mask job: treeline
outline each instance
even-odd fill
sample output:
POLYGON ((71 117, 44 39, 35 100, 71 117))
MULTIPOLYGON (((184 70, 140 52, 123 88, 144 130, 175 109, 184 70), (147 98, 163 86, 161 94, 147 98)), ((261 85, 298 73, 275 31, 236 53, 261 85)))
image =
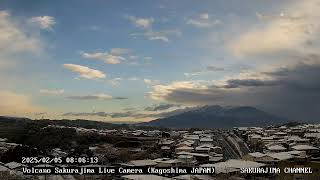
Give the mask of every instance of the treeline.
MULTIPOLYGON (((91 128, 98 129, 120 129, 133 130, 137 128, 136 126, 125 124, 115 124, 95 121, 83 120, 32 120, 23 118, 19 118, 3 117, 0 116, 0 138, 8 138, 8 142, 12 142, 26 145, 37 148, 41 150, 46 150, 54 148, 59 148, 67 150, 74 149, 86 149, 92 144, 96 144, 101 142, 105 143, 116 144, 119 146, 123 146, 123 138, 118 137, 114 136, 102 136, 97 133, 78 134, 74 128, 68 128, 71 127, 81 127, 91 129, 91 128), (48 125, 52 125, 65 126, 65 128, 48 127, 48 125)), ((139 125, 139 129, 154 130, 154 128, 150 127, 140 127, 139 125)), ((134 142, 132 146, 139 146, 134 142)), ((125 140, 128 141, 136 141, 134 140, 125 140)))

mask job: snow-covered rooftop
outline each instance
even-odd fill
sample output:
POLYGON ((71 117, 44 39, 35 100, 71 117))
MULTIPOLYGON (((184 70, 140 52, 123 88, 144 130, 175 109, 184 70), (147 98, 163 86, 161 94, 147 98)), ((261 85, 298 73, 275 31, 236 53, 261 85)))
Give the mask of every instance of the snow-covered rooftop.
POLYGON ((154 161, 150 159, 146 159, 144 160, 134 160, 129 162, 128 165, 139 166, 150 166, 158 164, 154 161))
POLYGON ((297 150, 319 150, 317 149, 319 148, 308 145, 295 145, 297 146, 293 146, 292 149, 297 150))
POLYGON ((262 167, 266 165, 262 163, 258 163, 253 161, 237 160, 235 159, 231 159, 224 162, 221 162, 213 164, 204 164, 199 166, 204 167, 215 167, 216 169, 216 173, 225 173, 237 171, 241 169, 242 168, 251 168, 262 167))
POLYGON ((262 157, 267 155, 259 152, 254 152, 252 153, 247 153, 250 155, 254 157, 258 157, 256 158, 262 157))
POLYGON ((286 150, 286 148, 281 145, 270 145, 272 146, 268 146, 267 149, 272 150, 286 150))

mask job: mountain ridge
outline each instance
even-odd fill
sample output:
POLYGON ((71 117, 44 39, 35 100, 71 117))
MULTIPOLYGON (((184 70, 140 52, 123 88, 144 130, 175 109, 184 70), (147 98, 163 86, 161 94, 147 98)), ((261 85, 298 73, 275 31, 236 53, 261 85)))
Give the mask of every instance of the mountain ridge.
POLYGON ((159 126, 163 127, 184 128, 231 128, 237 126, 261 126, 276 125, 287 122, 289 121, 285 118, 279 117, 275 115, 266 112, 250 106, 229 106, 223 107, 218 105, 214 105, 210 106, 208 105, 197 108, 175 115, 163 118, 156 119, 148 122, 144 122, 139 124, 145 126, 159 126))

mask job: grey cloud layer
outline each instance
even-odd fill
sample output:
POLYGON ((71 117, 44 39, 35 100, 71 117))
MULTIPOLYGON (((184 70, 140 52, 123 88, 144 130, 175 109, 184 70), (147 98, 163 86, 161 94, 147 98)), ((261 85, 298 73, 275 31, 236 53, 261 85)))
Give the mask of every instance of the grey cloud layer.
POLYGON ((79 100, 107 100, 111 99, 122 100, 129 99, 126 97, 113 97, 109 95, 105 94, 96 94, 92 95, 79 95, 69 96, 65 97, 68 99, 79 100))
POLYGON ((161 111, 169 109, 175 107, 179 107, 182 105, 172 104, 157 104, 159 105, 150 106, 145 108, 146 111, 161 111))
POLYGON ((148 114, 142 113, 135 111, 114 112, 68 112, 61 115, 65 116, 97 116, 101 117, 120 118, 157 118, 166 117, 178 114, 192 109, 194 109, 190 107, 185 107, 187 108, 183 108, 172 110, 173 111, 160 112, 148 114))
POLYGON ((283 68, 270 72, 263 72, 271 78, 267 80, 259 79, 233 79, 226 81, 226 85, 222 86, 212 85, 205 88, 191 87, 170 87, 170 85, 164 86, 155 86, 152 92, 150 93, 151 97, 169 102, 197 105, 211 104, 232 105, 250 105, 258 107, 268 111, 294 119, 305 120, 317 120, 320 107, 320 80, 316 77, 320 77, 320 64, 318 63, 309 64, 305 63, 300 63, 295 66, 283 68))

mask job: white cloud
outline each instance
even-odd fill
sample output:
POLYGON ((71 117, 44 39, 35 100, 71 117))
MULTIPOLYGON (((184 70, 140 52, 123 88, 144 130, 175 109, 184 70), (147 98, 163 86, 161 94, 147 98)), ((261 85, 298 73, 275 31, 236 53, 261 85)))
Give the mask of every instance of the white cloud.
POLYGON ((88 67, 74 64, 63 64, 64 68, 71 70, 71 71, 79 73, 81 78, 82 77, 88 79, 95 79, 104 78, 107 76, 104 73, 98 70, 92 69, 88 67))
POLYGON ((157 85, 153 86, 153 91, 149 93, 150 97, 155 100, 161 100, 159 101, 165 100, 166 97, 177 89, 182 89, 188 91, 188 89, 192 90, 196 89, 200 90, 207 89, 207 86, 202 84, 202 83, 195 81, 175 81, 170 84, 166 85, 157 85))
POLYGON ((63 94, 64 93, 64 89, 42 89, 39 91, 41 94, 54 95, 63 94))
POLYGON ((123 79, 119 77, 117 78, 109 79, 108 78, 107 83, 109 83, 114 86, 117 86, 121 83, 119 82, 123 80, 123 79))
POLYGON ((160 81, 158 80, 144 79, 144 83, 148 84, 149 85, 156 85, 160 83, 160 81))
MULTIPOLYGON (((265 54, 273 54, 278 52, 295 51, 310 51, 310 48, 304 48, 308 41, 313 42, 316 40, 320 32, 319 19, 320 15, 319 0, 312 0, 308 1, 299 1, 296 3, 289 6, 286 13, 282 13, 278 16, 272 16, 269 22, 262 22, 267 24, 263 26, 255 26, 251 28, 239 37, 236 38, 230 42, 230 50, 237 56, 244 57, 242 56, 265 54)), ((260 19, 266 16, 259 15, 260 19)))
POLYGON ((159 40, 165 42, 169 42, 169 36, 181 36, 181 31, 177 30, 171 30, 155 31, 150 29, 143 33, 134 33, 130 35, 135 36, 143 36, 150 40, 159 40))
POLYGON ((24 31, 24 29, 19 26, 13 19, 10 13, 6 11, 0 11, 0 52, 1 56, 16 55, 16 53, 33 53, 37 54, 41 52, 42 48, 42 44, 38 37, 33 34, 34 33, 24 31))
POLYGON ((200 18, 203 19, 209 19, 209 14, 207 13, 202 13, 204 14, 200 14, 200 18))
POLYGON ((149 27, 150 29, 152 25, 154 21, 154 19, 152 18, 138 18, 134 16, 128 16, 128 19, 134 24, 138 27, 148 29, 149 27))
POLYGON ((139 78, 135 77, 131 77, 127 79, 130 81, 134 81, 141 80, 139 78))
POLYGON ((144 29, 144 32, 142 33, 133 33, 130 35, 135 36, 143 36, 149 40, 159 40, 165 42, 169 42, 169 36, 179 36, 182 34, 181 31, 177 30, 154 30, 152 27, 153 22, 154 24, 154 19, 152 18, 139 18, 132 16, 128 16, 128 19, 135 24, 135 25, 144 29))
POLYGON ((46 30, 52 30, 52 28, 56 23, 55 18, 51 16, 36 16, 38 17, 33 17, 29 19, 30 22, 36 24, 40 28, 46 30))
POLYGON ((200 14, 199 17, 191 18, 187 19, 186 23, 190 25, 192 25, 199 28, 206 28, 211 27, 216 25, 221 24, 221 21, 217 19, 212 19, 210 18, 208 13, 202 13, 204 14, 200 14))
POLYGON ((124 57, 110 54, 107 52, 98 52, 94 53, 81 53, 82 57, 85 58, 90 59, 94 59, 101 60, 108 64, 117 64, 121 63, 121 62, 126 59, 124 57))

